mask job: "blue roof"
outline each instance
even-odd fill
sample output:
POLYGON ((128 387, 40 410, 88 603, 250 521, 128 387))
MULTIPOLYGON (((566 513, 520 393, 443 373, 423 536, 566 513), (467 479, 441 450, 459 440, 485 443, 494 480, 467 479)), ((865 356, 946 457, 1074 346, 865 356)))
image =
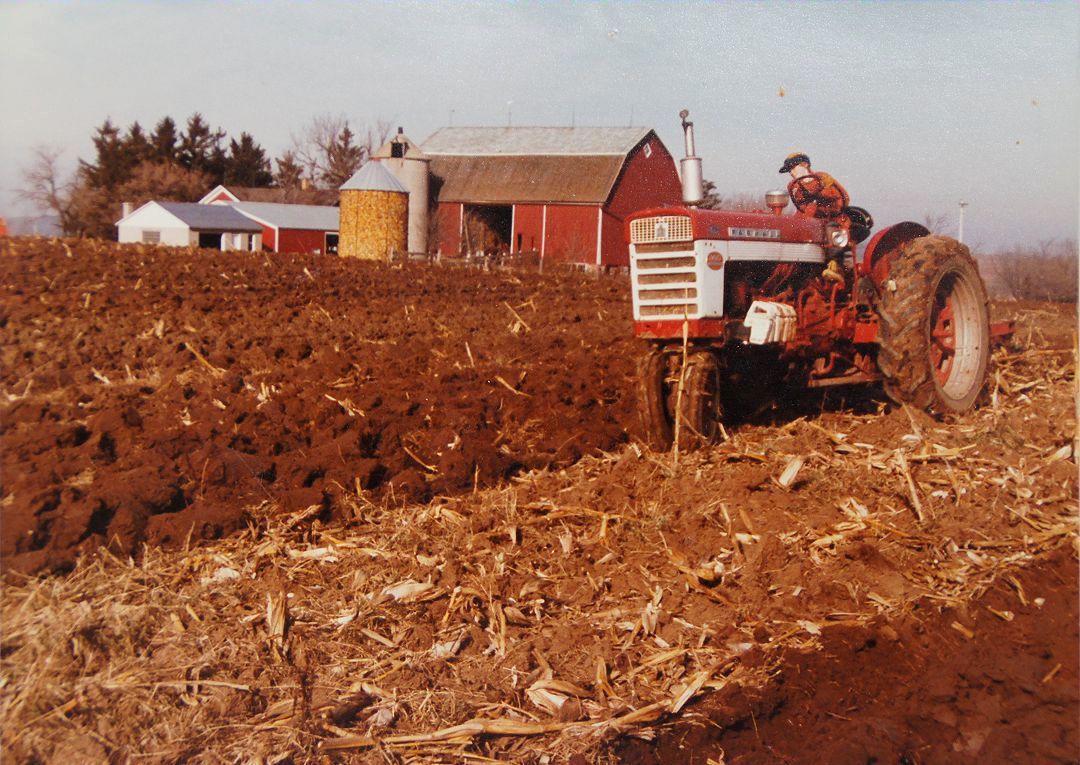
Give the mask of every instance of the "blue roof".
POLYGON ((229 206, 221 205, 173 202, 158 202, 156 203, 194 230, 240 232, 262 232, 262 226, 229 206))

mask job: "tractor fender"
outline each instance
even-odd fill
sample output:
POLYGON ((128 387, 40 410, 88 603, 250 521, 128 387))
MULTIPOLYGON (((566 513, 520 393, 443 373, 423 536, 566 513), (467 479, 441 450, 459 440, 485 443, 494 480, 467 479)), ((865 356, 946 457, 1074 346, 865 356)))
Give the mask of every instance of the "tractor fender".
POLYGON ((866 245, 858 271, 860 276, 868 276, 878 288, 888 279, 890 256, 899 251, 903 245, 915 239, 929 235, 929 230, 923 225, 909 221, 905 221, 890 226, 876 233, 866 245))

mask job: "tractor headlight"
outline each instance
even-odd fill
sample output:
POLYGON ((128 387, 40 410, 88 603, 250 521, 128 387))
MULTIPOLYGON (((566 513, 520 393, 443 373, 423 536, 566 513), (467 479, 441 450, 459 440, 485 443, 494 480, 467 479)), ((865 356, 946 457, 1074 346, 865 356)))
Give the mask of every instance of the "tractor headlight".
POLYGON ((836 248, 843 248, 847 246, 850 238, 847 230, 839 226, 833 225, 828 225, 826 231, 828 241, 830 246, 836 248))

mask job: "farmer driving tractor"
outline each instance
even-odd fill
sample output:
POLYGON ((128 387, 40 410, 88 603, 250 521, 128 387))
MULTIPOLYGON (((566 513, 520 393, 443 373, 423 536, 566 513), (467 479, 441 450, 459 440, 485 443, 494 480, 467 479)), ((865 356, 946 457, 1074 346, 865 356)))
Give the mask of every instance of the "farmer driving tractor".
MULTIPOLYGON (((798 152, 788 155, 779 171, 790 173, 792 180, 788 186, 788 192, 796 208, 804 215, 833 222, 850 230, 852 239, 857 243, 865 238, 873 224, 869 214, 861 208, 849 206, 850 198, 847 191, 828 173, 812 171, 809 156, 798 152)), ((829 281, 844 282, 844 277, 841 268, 842 254, 838 254, 830 258, 822 277, 829 281)))

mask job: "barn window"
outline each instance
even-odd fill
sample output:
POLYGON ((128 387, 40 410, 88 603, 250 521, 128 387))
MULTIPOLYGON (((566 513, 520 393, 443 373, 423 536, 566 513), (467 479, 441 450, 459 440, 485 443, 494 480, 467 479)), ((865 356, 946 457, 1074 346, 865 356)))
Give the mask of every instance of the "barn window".
POLYGON ((391 158, 404 158, 406 145, 402 142, 391 142, 391 158))
POLYGON ((650 158, 652 153, 652 149, 650 144, 646 143, 643 148, 643 152, 646 158, 650 158))
POLYGON ((160 244, 160 231, 144 230, 142 234, 141 242, 149 244, 160 244))

